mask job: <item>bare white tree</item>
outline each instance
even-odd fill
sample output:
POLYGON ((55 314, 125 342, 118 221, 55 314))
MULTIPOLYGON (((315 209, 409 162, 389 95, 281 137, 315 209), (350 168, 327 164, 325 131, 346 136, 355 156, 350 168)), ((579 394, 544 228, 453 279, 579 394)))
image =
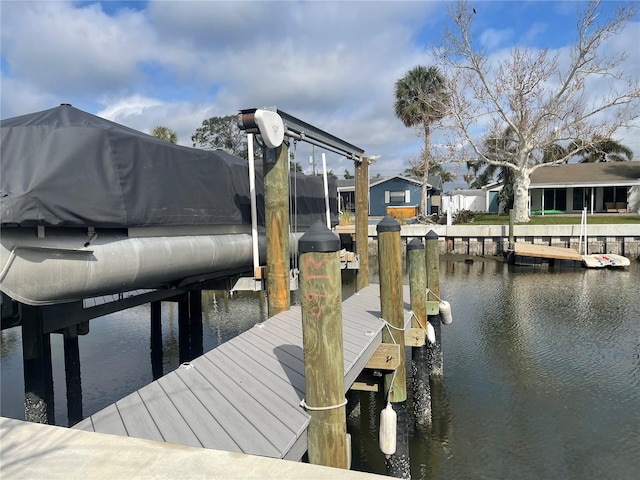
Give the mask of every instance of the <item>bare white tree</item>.
POLYGON ((624 69, 628 54, 613 54, 605 49, 607 40, 619 34, 640 9, 638 4, 630 2, 617 7, 614 14, 608 17, 600 11, 600 2, 578 3, 576 35, 567 55, 553 54, 547 49, 515 47, 499 58, 490 57, 485 50, 478 46, 473 36, 472 22, 476 14, 466 1, 459 1, 450 11, 454 28, 445 30, 442 44, 432 52, 442 70, 448 77, 447 83, 451 97, 451 117, 456 131, 467 148, 464 153, 468 160, 471 151, 474 161, 511 169, 514 180, 514 209, 516 222, 529 221, 528 194, 531 173, 538 168, 565 162, 603 139, 611 138, 620 127, 638 126, 640 115, 640 91, 638 78, 624 69), (509 131, 508 147, 498 154, 486 151, 487 141, 497 144, 504 136, 509 131), (550 159, 546 154, 553 145, 563 145, 564 155, 550 159))

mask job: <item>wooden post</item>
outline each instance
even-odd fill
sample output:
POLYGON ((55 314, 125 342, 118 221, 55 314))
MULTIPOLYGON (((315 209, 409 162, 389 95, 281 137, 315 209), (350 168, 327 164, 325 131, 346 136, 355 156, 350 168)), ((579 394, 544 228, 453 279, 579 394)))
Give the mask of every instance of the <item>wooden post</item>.
POLYGON ((191 360, 190 331, 189 300, 187 292, 178 297, 178 331, 179 363, 181 364, 191 360))
POLYGON ((426 271, 425 248, 423 243, 418 238, 414 238, 407 246, 407 254, 409 274, 410 291, 411 307, 414 314, 412 321, 412 326, 416 327, 420 327, 426 330, 427 315, 426 308, 426 271))
POLYGON ((202 299, 202 290, 191 290, 188 292, 189 298, 190 326, 190 346, 192 359, 196 358, 203 355, 203 330, 202 299))
MULTIPOLYGON (((431 229, 426 236, 426 258, 427 280, 427 287, 432 293, 428 295, 427 300, 435 301, 439 300, 440 293, 439 274, 439 244, 438 235, 431 229)), ((429 369, 430 375, 439 376, 443 376, 443 359, 441 345, 441 323, 439 315, 428 317, 429 322, 434 328, 436 339, 435 343, 429 345, 428 348, 429 369)))
POLYGON ((150 321, 151 325, 150 338, 150 350, 151 354, 152 376, 154 381, 163 376, 163 357, 162 334, 161 301, 155 301, 150 303, 150 321))
POLYGON ((65 377, 67 401, 68 427, 70 427, 83 420, 81 376, 78 334, 78 325, 74 325, 63 330, 64 348, 65 377))
POLYGON ((385 462, 387 475, 399 478, 410 478, 410 462, 408 440, 408 422, 405 361, 404 322, 402 274, 402 261, 400 225, 393 217, 387 215, 378 223, 377 228, 381 313, 382 317, 390 326, 383 331, 383 343, 394 343, 400 345, 400 364, 394 372, 385 376, 385 386, 386 400, 391 403, 397 415, 397 426, 396 453, 388 457, 385 462))
POLYGON ((347 419, 350 420, 360 417, 361 411, 360 392, 356 390, 351 389, 346 393, 347 399, 347 412, 346 410, 347 419))
POLYGON ((300 254, 300 291, 302 318, 306 398, 305 402, 311 417, 307 435, 309 463, 348 469, 348 461, 346 431, 346 404, 344 392, 344 373, 340 263, 338 253, 340 246, 339 237, 332 232, 319 220, 299 239, 298 246, 300 254))
POLYGON ((359 257, 359 268, 356 275, 356 290, 359 291, 369 285, 368 227, 369 205, 369 167, 367 158, 363 156, 362 161, 356 161, 354 165, 355 177, 355 197, 356 209, 355 220, 356 252, 359 257))
MULTIPOLYGON (((409 271, 410 293, 411 308, 414 314, 412 321, 412 327, 421 329, 423 336, 427 327, 426 294, 426 265, 424 244, 418 238, 414 238, 407 246, 407 254, 409 271)), ((431 424, 431 398, 429 381, 428 356, 428 346, 424 344, 412 348, 413 397, 413 406, 414 418, 417 424, 422 426, 431 424)))
POLYGON ((43 334, 41 307, 22 305, 22 335, 25 399, 25 420, 36 423, 55 424, 54 412, 53 383, 51 356, 50 334, 43 334))
POLYGON ((266 285, 268 300, 268 317, 289 309, 290 281, 289 209, 288 154, 288 146, 284 143, 276 149, 264 149, 264 187, 265 209, 265 228, 267 248, 267 262, 266 285))
POLYGON ((515 246, 514 227, 514 223, 515 216, 514 211, 513 209, 509 209, 509 233, 508 246, 509 250, 514 250, 515 246))
POLYGON ((189 361, 202 355, 203 351, 202 309, 201 290, 193 290, 187 292, 181 296, 178 302, 179 312, 178 311, 179 327, 179 350, 180 364, 189 361))

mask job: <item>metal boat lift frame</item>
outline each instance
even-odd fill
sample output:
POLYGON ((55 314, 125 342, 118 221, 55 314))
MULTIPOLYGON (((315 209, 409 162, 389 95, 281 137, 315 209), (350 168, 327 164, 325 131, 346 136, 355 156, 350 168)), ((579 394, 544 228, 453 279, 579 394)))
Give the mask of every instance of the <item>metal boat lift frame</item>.
MULTIPOLYGON (((266 110, 277 113, 282 121, 284 129, 284 135, 297 141, 303 141, 346 157, 356 162, 361 162, 366 160, 363 149, 295 117, 275 107, 265 107, 260 110, 266 110)), ((231 291, 249 290, 258 291, 263 289, 262 279, 258 277, 259 265, 257 215, 255 180, 255 160, 253 148, 253 134, 263 134, 251 118, 249 126, 243 122, 261 109, 255 108, 240 110, 237 119, 238 127, 247 132, 247 139, 251 204, 253 256, 253 277, 240 277, 231 291)), ((297 289, 297 279, 296 272, 291 272, 291 289, 297 289)), ((347 262, 345 266, 349 268, 357 268, 357 261, 347 262)), ((327 179, 324 171, 325 195, 327 195, 327 179)), ((328 198, 326 198, 327 206, 328 210, 328 198)), ((329 214, 327 210, 327 219, 329 214)))

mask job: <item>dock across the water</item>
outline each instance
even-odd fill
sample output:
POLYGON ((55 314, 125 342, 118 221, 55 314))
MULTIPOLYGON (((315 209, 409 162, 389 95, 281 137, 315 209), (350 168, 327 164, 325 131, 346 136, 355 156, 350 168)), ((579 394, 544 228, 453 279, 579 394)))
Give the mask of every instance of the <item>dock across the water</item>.
MULTIPOLYGON (((262 456, 294 460, 300 460, 307 449, 306 430, 310 417, 300 404, 305 394, 303 347, 300 307, 293 307, 288 311, 277 314, 207 353, 80 422, 74 428, 84 430, 262 456)), ((380 318, 379 285, 370 285, 343 302, 344 382, 345 392, 349 389, 382 342, 383 322, 380 318)), ((408 286, 404 293, 406 305, 409 301, 408 286)))
POLYGON ((518 265, 538 265, 542 263, 547 263, 556 265, 581 266, 583 258, 576 250, 570 248, 566 248, 535 244, 521 243, 515 242, 513 251, 510 252, 511 258, 511 263, 518 265))

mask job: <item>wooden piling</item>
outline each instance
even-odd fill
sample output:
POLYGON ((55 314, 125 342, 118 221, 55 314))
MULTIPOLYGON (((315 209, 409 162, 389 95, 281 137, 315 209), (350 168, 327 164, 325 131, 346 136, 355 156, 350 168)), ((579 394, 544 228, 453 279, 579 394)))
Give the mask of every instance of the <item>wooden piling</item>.
POLYGON ((40 307, 22 305, 22 338, 25 396, 25 420, 36 423, 55 424, 54 412, 53 383, 51 356, 50 334, 43 334, 42 315, 40 307))
POLYGON ((163 376, 163 358, 162 335, 161 301, 155 301, 150 303, 150 350, 152 370, 152 376, 154 381, 163 376))
POLYGON ((191 360, 190 347, 190 328, 189 305, 188 293, 180 294, 178 301, 178 336, 179 358, 179 363, 181 364, 191 360))
POLYGON ((359 268, 356 274, 356 290, 358 291, 369 285, 368 227, 369 205, 369 167, 367 158, 363 157, 361 161, 354 162, 355 180, 355 200, 356 206, 355 222, 356 252, 359 257, 359 268))
MULTIPOLYGON (((427 296, 427 300, 434 301, 439 300, 440 294, 439 271, 439 244, 438 235, 431 229, 426 236, 426 255, 427 287, 431 293, 427 296)), ((428 316, 428 320, 434 329, 436 338, 435 343, 428 345, 428 360, 430 376, 443 376, 443 359, 441 345, 441 321, 439 315, 428 316)))
POLYGON ((78 334, 78 325, 74 325, 63 329, 64 347, 65 379, 66 387, 68 426, 70 427, 83 420, 81 376, 78 334))
POLYGON ((349 469, 346 432, 346 403, 344 393, 344 370, 340 263, 338 253, 340 246, 339 237, 318 221, 299 239, 298 246, 300 257, 300 296, 301 300, 306 397, 305 402, 311 418, 307 433, 309 463, 349 469))
POLYGON ((401 348, 401 367, 396 370, 395 374, 388 375, 385 379, 385 391, 389 391, 389 401, 394 402, 406 401, 406 377, 404 369, 405 362, 404 353, 404 330, 402 280, 402 263, 400 229, 399 223, 392 217, 387 215, 377 224, 379 274, 380 280, 380 288, 381 314, 383 319, 389 324, 390 328, 385 329, 383 335, 383 342, 399 344, 401 348))
POLYGON ((351 388, 347 393, 347 398, 346 415, 348 420, 359 418, 361 415, 361 411, 360 392, 351 388))
MULTIPOLYGON (((411 308, 413 312, 412 327, 420 329, 422 339, 425 335, 427 326, 426 293, 427 284, 425 250, 424 244, 418 238, 414 238, 407 246, 407 254, 409 274, 411 308)), ((428 345, 424 345, 412 347, 413 407, 414 418, 417 425, 423 426, 431 424, 431 400, 428 363, 428 345)))
POLYGON ((515 222, 514 220, 515 218, 515 214, 513 209, 509 209, 509 227, 508 246, 509 250, 514 250, 515 246, 514 226, 515 222))
POLYGON ((203 355, 203 325, 202 302, 202 290, 192 290, 188 292, 189 294, 190 324, 190 345, 192 358, 196 358, 203 355))
POLYGON ((268 317, 289 309, 290 279, 289 210, 288 153, 288 146, 284 143, 276 149, 264 149, 264 187, 265 209, 265 228, 267 248, 267 260, 266 285, 268 300, 268 317))
POLYGON ((396 344, 400 345, 400 364, 394 372, 385 376, 385 388, 386 400, 391 403, 397 415, 397 424, 396 453, 387 457, 385 463, 387 475, 399 478, 410 478, 410 463, 408 439, 408 422, 405 361, 404 318, 402 276, 402 261, 400 225, 393 217, 387 215, 377 224, 379 274, 380 280, 380 297, 382 318, 390 325, 383 332, 383 342, 396 344))
POLYGON ((179 339, 179 359, 180 363, 187 362, 203 354, 202 308, 201 290, 193 290, 187 292, 179 297, 178 303, 179 339))

